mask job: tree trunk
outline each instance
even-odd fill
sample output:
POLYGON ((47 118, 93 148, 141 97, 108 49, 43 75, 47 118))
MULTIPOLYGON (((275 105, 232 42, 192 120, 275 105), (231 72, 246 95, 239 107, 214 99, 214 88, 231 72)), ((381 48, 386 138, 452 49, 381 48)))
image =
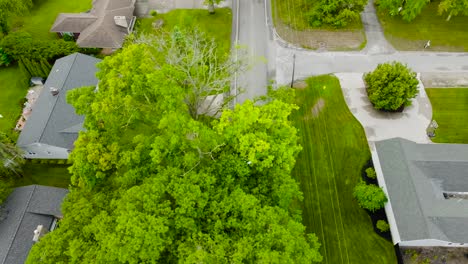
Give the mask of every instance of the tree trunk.
POLYGON ((209 1, 208 8, 208 10, 210 14, 214 14, 215 12, 215 10, 214 1, 209 1))
POLYGON ((452 16, 452 12, 450 12, 446 20, 447 22, 450 21, 450 20, 452 16))

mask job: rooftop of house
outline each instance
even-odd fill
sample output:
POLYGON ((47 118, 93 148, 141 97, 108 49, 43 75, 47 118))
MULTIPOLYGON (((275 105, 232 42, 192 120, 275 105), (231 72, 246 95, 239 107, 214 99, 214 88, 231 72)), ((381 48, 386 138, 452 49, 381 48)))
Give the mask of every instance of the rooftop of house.
POLYGON ((96 76, 97 69, 96 64, 102 60, 78 53, 74 54, 58 59, 55 63, 33 108, 31 116, 28 119, 18 139, 17 144, 20 148, 36 143, 40 143, 63 148, 71 150, 84 121, 84 116, 76 114, 75 109, 66 102, 66 95, 69 90, 85 86, 96 86, 98 82, 96 76), (55 90, 59 93, 54 95, 51 90, 55 90))
POLYGON ((61 217, 61 204, 68 191, 67 189, 35 185, 31 185, 14 189, 5 202, 0 208, 0 264, 15 264, 24 263, 33 244, 34 231, 38 225, 42 225, 46 228, 49 229, 55 217, 61 217))
POLYGON ((401 241, 407 241, 427 239, 433 239, 457 243, 468 243, 468 145, 460 144, 419 144, 400 138, 385 140, 376 143, 376 148, 393 213, 401 241))
POLYGON ((135 7, 135 0, 93 0, 93 7, 88 13, 60 13, 57 18, 52 27, 50 32, 59 32, 80 33, 76 43, 81 47, 114 48, 121 48, 125 38, 131 28, 134 21, 133 15, 135 7), (126 20, 122 25, 118 25, 116 21, 116 17, 121 17, 121 20, 126 20), (127 27, 122 26, 126 23, 127 27))

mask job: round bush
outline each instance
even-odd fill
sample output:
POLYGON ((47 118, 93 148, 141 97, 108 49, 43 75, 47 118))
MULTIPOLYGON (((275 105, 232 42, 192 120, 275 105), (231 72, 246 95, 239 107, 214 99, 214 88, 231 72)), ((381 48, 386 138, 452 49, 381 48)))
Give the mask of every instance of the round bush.
POLYGON ((377 229, 378 229, 383 233, 389 231, 389 224, 384 220, 378 220, 376 224, 377 229))
POLYGON ((376 179, 376 173, 374 168, 370 167, 366 169, 365 172, 368 178, 372 179, 376 179))
POLYGON ((411 70, 406 66, 398 62, 393 62, 389 63, 379 64, 374 71, 364 75, 364 79, 367 85, 367 91, 369 99, 376 109, 388 111, 395 111, 400 110, 411 104, 411 99, 416 97, 418 93, 418 81, 416 77, 416 73, 411 70))
POLYGON ((377 186, 372 184, 368 185, 361 180, 358 184, 354 189, 354 193, 353 194, 355 198, 356 198, 358 202, 360 207, 368 210, 373 212, 384 207, 385 203, 387 202, 387 198, 385 194, 381 188, 377 186))

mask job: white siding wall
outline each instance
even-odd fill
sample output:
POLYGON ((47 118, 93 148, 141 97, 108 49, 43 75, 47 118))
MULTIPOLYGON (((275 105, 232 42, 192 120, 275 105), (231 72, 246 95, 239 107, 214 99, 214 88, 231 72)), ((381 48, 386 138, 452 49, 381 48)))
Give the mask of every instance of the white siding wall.
POLYGON ((464 243, 454 243, 446 241, 439 240, 433 239, 427 239, 423 240, 403 241, 399 243, 400 246, 417 247, 468 247, 468 244, 464 243))
POLYGON ((25 146, 20 146, 20 147, 24 152, 24 157, 30 159, 68 159, 69 154, 67 150, 67 149, 40 143, 35 143, 25 146))

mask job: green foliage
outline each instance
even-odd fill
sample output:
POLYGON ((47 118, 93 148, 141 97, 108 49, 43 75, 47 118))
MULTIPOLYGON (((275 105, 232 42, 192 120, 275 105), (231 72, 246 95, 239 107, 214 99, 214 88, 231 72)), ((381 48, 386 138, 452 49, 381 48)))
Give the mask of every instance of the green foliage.
MULTIPOLYGON (((413 20, 420 14, 427 4, 431 2, 430 0, 413 0, 409 1, 391 0, 377 0, 376 3, 380 10, 385 10, 389 12, 391 16, 401 16, 403 20, 408 21, 408 22, 413 20)), ((447 22, 452 17, 460 14, 464 15, 468 15, 468 0, 443 0, 439 2, 438 10, 438 14, 448 13, 447 22)))
POLYGON ((5 66, 9 66, 11 64, 12 60, 12 59, 8 54, 4 52, 2 48, 0 46, 0 66, 5 65, 5 66))
POLYGON ((64 217, 55 231, 48 234, 31 249, 27 263, 207 263, 257 263, 261 262, 292 263, 308 263, 321 260, 317 238, 311 234, 306 234, 299 217, 291 212, 291 202, 302 198, 297 182, 290 176, 299 150, 297 132, 287 119, 296 106, 277 100, 272 100, 260 107, 249 101, 230 110, 223 111, 220 119, 208 122, 192 118, 185 101, 188 86, 175 81, 181 75, 172 65, 164 64, 155 67, 153 47, 145 44, 130 44, 118 53, 106 58, 99 66, 99 90, 93 87, 76 89, 69 93, 67 100, 75 106, 77 113, 86 115, 85 124, 86 131, 81 132, 71 156, 73 164, 70 170, 73 174, 71 191, 63 205, 64 217))
POLYGON ((13 141, 7 135, 0 131, 0 180, 8 178, 12 176, 21 176, 21 168, 24 163, 24 159, 22 156, 22 152, 18 149, 13 141))
POLYGON ((21 59, 27 59, 31 61, 39 61, 42 59, 49 61, 65 56, 78 51, 78 48, 74 42, 67 42, 63 40, 45 41, 43 40, 33 39, 29 33, 18 31, 9 34, 1 40, 0 45, 5 53, 9 55, 14 61, 18 61, 21 59))
POLYGON ((384 207, 386 202, 387 202, 387 198, 385 194, 381 188, 377 186, 372 184, 368 185, 361 180, 354 189, 353 196, 357 199, 359 206, 372 212, 373 212, 384 207))
POLYGON ((460 14, 467 16, 468 16, 468 0, 445 0, 441 1, 438 7, 438 12, 439 14, 448 13, 447 19, 445 20, 449 21, 450 20, 452 16, 456 16, 460 14))
POLYGON ((333 26, 338 28, 345 27, 351 22, 355 21, 360 19, 360 14, 364 9, 365 5, 367 4, 367 0, 309 0, 310 6, 310 10, 306 12, 309 24, 314 27, 319 27, 323 25, 328 25, 333 26))
POLYGON ((389 231, 390 227, 388 223, 384 220, 378 220, 376 224, 376 226, 381 232, 385 232, 389 231))
POLYGON ((148 13, 153 17, 156 17, 158 13, 157 10, 152 10, 148 13))
MULTIPOLYGON (((11 192, 12 189, 10 183, 6 179, 2 178, 0 178, 0 208, 1 208, 3 203, 11 192)), ((1 216, 2 210, 0 210, 0 218, 1 216)))
POLYGON ((416 73, 412 71, 406 66, 398 62, 394 62, 388 63, 379 64, 373 72, 367 73, 364 76, 367 86, 367 91, 370 102, 375 106, 373 107, 380 110, 395 111, 402 107, 411 105, 411 99, 416 97, 418 93, 418 81, 416 77, 416 73))
POLYGON ((365 170, 366 174, 367 177, 371 179, 376 179, 377 176, 374 168, 370 167, 365 170))

